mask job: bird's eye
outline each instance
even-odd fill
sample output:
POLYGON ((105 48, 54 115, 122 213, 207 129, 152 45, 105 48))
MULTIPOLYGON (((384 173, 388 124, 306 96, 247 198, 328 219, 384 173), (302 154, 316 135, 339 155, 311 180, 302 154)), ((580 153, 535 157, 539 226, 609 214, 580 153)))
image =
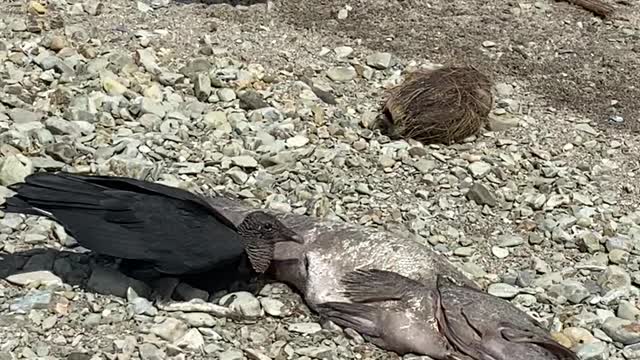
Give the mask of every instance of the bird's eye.
POLYGON ((271 231, 273 228, 272 224, 268 223, 267 223, 263 225, 263 229, 267 231, 271 231))

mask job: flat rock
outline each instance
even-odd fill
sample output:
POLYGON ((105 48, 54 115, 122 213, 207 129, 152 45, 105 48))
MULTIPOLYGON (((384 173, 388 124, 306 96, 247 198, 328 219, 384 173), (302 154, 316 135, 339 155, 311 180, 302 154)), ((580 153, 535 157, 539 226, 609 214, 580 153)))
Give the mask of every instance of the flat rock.
POLYGON ((205 341, 201 333, 196 329, 189 329, 184 336, 175 343, 179 348, 183 348, 189 350, 195 351, 196 350, 202 350, 205 345, 205 341))
POLYGON ((602 325, 602 330, 612 339, 626 345, 636 344, 640 342, 640 323, 616 317, 609 317, 602 325))
POLYGON ((521 292, 517 287, 504 283, 495 283, 488 286, 487 292, 492 295, 497 297, 504 298, 512 298, 521 292))
POLYGON ((333 67, 327 70, 327 76, 332 80, 338 82, 344 82, 354 80, 357 75, 356 70, 352 67, 336 66, 338 67, 333 67))
POLYGON ((144 343, 139 346, 139 352, 141 360, 162 360, 166 358, 165 352, 160 349, 155 345, 150 343, 144 343))
POLYGON ((473 176, 477 179, 483 178, 485 176, 491 171, 491 165, 485 162, 481 161, 475 161, 477 162, 473 162, 469 165, 469 169, 473 176))
POLYGON ((230 349, 219 353, 218 358, 220 360, 241 360, 245 359, 243 351, 236 349, 230 349))
POLYGON ((310 322, 302 322, 298 323, 293 323, 289 324, 289 328, 288 326, 289 331, 294 332, 305 334, 313 334, 318 332, 322 330, 322 326, 318 323, 310 322))
POLYGON ((244 155, 240 155, 242 156, 236 156, 231 158, 231 162, 235 165, 242 167, 249 168, 254 168, 258 166, 258 164, 257 160, 250 156, 244 155))
POLYGON ((212 315, 205 313, 191 312, 193 313, 184 313, 179 317, 188 324, 193 327, 214 327, 217 323, 216 319, 212 315))
POLYGON ((548 291, 549 294, 553 296, 562 296, 569 300, 572 304, 578 304, 585 300, 590 294, 587 288, 581 283, 577 281, 573 280, 566 280, 560 284, 553 285, 548 291))
POLYGON ((31 272, 28 272, 11 275, 5 278, 8 282, 18 285, 23 286, 27 286, 35 284, 41 284, 47 286, 57 285, 61 285, 64 283, 60 278, 49 271, 35 271, 31 272))
POLYGON ((310 140, 306 137, 301 135, 296 135, 296 136, 289 138, 286 142, 289 147, 296 148, 302 147, 306 145, 309 141, 310 140))
POLYGON ((483 184, 476 182, 469 189, 466 194, 466 197, 470 200, 475 201, 479 205, 487 205, 493 207, 497 205, 497 201, 493 192, 483 184))
POLYGON ((379 52, 370 55, 366 57, 366 64, 376 69, 382 70, 388 68, 392 65, 392 54, 385 52, 379 52))
POLYGON ((0 185, 6 186, 21 182, 23 182, 24 178, 34 172, 32 161, 21 155, 11 155, 0 160, 0 185))
POLYGON ((149 331, 153 334, 169 342, 174 342, 183 337, 187 333, 188 329, 187 325, 183 322, 177 319, 173 318, 165 318, 163 321, 152 326, 149 331))
POLYGON ((254 110, 268 107, 270 106, 258 92, 251 90, 247 90, 238 94, 239 99, 241 108, 248 110, 254 110))
POLYGON ((631 284, 631 278, 628 272, 622 267, 616 265, 612 265, 607 267, 605 271, 599 276, 598 282, 602 287, 609 290, 620 289, 624 289, 628 288, 631 284))
POLYGON ((12 108, 7 113, 9 117, 13 121, 18 124, 23 124, 33 122, 38 122, 42 120, 45 114, 41 113, 32 111, 20 108, 12 108))
POLYGON ((30 292, 26 295, 13 300, 9 307, 10 310, 24 314, 34 309, 47 309, 52 301, 53 295, 52 291, 44 290, 39 290, 30 292))
POLYGON ((284 311, 283 310, 285 306, 284 303, 279 300, 270 298, 260 298, 260 302, 265 312, 271 316, 280 317, 284 315, 284 311))
POLYGON ((256 318, 263 315, 263 310, 259 300, 251 293, 245 291, 241 291, 228 294, 222 297, 219 302, 220 305, 226 304, 233 311, 247 318, 256 318))
POLYGON ((506 234, 508 235, 502 235, 498 238, 499 246, 504 247, 513 247, 521 245, 525 243, 524 239, 520 236, 514 235, 510 235, 506 234))

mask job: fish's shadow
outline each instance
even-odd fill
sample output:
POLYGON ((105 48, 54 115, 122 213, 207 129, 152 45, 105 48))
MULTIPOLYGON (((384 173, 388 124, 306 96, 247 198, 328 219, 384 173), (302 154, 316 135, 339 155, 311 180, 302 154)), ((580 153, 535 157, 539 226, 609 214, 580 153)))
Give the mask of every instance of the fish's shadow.
POLYGON ((152 300, 156 291, 164 284, 174 282, 175 289, 169 291, 169 295, 173 300, 188 301, 197 298, 207 301, 214 301, 229 292, 240 291, 258 292, 261 286, 272 280, 266 278, 266 282, 258 283, 255 275, 245 266, 242 257, 204 273, 173 277, 169 277, 145 268, 133 269, 142 271, 131 271, 131 265, 126 266, 122 260, 89 252, 80 252, 72 250, 59 250, 51 248, 35 248, 29 250, 12 253, 0 252, 0 278, 10 283, 28 286, 28 284, 19 284, 25 281, 18 279, 13 275, 45 271, 51 272, 64 283, 89 292, 126 298, 128 288, 131 287, 138 295, 152 300))

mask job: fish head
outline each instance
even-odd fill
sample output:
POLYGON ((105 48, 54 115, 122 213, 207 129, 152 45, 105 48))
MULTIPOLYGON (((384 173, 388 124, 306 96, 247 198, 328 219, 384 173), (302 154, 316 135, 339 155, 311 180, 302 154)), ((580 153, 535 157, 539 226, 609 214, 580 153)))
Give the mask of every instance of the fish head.
POLYGON ((272 269, 274 278, 280 281, 293 286, 302 293, 304 293, 307 286, 308 278, 308 260, 304 254, 298 258, 276 259, 272 260, 272 269))

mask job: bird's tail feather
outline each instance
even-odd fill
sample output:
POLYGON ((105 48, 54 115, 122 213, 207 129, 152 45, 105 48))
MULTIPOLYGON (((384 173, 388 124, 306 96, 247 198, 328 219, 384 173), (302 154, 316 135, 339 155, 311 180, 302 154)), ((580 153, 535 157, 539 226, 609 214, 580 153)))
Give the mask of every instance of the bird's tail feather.
POLYGON ((50 173, 37 173, 27 177, 23 183, 12 184, 9 188, 17 193, 6 200, 4 212, 18 212, 26 214, 35 214, 42 215, 39 210, 46 210, 52 208, 68 208, 85 209, 89 210, 93 209, 97 210, 104 209, 105 205, 105 197, 100 194, 105 188, 99 185, 93 184, 73 177, 50 173))
POLYGON ((48 216, 51 214, 44 213, 40 210, 33 207, 32 205, 20 198, 16 195, 7 199, 0 207, 0 211, 1 210, 7 213, 18 213, 28 215, 44 216, 48 216))

